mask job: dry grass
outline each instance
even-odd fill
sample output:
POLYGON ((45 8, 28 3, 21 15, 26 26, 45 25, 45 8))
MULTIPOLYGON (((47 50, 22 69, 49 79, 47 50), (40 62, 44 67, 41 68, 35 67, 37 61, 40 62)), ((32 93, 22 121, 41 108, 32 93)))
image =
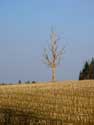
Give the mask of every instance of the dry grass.
POLYGON ((39 116, 46 118, 53 118, 62 119, 65 121, 73 121, 94 122, 93 118, 94 116, 94 82, 93 80, 91 81, 69 81, 53 83, 47 83, 49 84, 44 83, 43 85, 43 83, 24 85, 26 84, 18 85, 12 85, 0 86, 0 108, 7 108, 14 109, 19 111, 20 110, 26 112, 30 112, 38 115, 39 116))

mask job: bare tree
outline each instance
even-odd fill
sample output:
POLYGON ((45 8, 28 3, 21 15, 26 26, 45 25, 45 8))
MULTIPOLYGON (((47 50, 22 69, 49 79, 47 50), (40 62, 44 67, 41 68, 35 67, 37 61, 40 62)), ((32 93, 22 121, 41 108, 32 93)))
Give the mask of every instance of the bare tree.
POLYGON ((50 41, 51 42, 49 46, 48 45, 48 50, 46 47, 44 50, 43 57, 43 61, 47 66, 48 64, 48 67, 52 69, 52 80, 53 82, 56 81, 56 69, 57 67, 60 63, 64 50, 64 48, 63 48, 59 50, 58 49, 58 44, 57 46, 59 39, 60 38, 58 38, 56 33, 53 31, 51 32, 50 41))

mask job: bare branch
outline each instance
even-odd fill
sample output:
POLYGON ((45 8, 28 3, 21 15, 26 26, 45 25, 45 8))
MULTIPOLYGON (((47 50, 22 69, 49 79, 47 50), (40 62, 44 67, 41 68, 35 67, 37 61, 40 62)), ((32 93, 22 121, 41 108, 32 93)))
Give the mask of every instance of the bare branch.
POLYGON ((65 48, 63 48, 57 52, 57 65, 59 65, 63 56, 65 48))
POLYGON ((43 60, 43 62, 49 66, 51 66, 51 62, 47 53, 47 49, 44 49, 43 60))

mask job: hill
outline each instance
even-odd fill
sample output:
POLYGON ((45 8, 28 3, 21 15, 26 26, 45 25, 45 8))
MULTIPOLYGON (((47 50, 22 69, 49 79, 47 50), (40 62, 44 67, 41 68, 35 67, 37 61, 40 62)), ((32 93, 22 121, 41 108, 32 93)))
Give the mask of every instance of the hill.
MULTIPOLYGON (((25 85, 27 84, 15 85, 1 85, 0 88, 0 110, 2 114, 2 112, 12 111, 16 113, 14 114, 20 114, 17 112, 23 112, 21 113, 25 115, 27 114, 31 114, 30 117, 44 119, 61 120, 63 124, 64 123, 74 125, 94 125, 94 82, 93 80, 87 81, 68 81, 52 83, 43 83, 31 84, 25 85)), ((46 124, 44 121, 41 125, 46 125, 46 124)), ((2 117, 0 117, 2 121, 2 118, 4 116, 1 115, 2 117)), ((35 125, 39 125, 38 123, 35 123, 35 125)), ((18 125, 17 123, 14 125, 18 125)), ((51 123, 47 124, 47 125, 51 125, 49 124, 51 123)), ((56 125, 59 125, 59 121, 58 124, 56 125)), ((33 122, 32 124, 29 125, 33 125, 33 122)), ((21 124, 22 123, 18 124, 21 125, 21 124)))

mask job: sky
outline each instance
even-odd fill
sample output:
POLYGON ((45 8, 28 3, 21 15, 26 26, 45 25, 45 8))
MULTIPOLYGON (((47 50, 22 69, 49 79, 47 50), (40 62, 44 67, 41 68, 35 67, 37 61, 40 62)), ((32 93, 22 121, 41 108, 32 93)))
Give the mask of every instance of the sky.
POLYGON ((60 66, 57 67, 57 80, 77 80, 79 76, 79 73, 82 68, 82 67, 86 60, 91 59, 94 55, 94 0, 0 0, 0 82, 4 82, 13 83, 17 82, 18 80, 27 81, 33 81, 33 80, 41 82, 42 81, 50 81, 51 79, 51 69, 44 65, 42 60, 43 58, 43 51, 45 47, 48 47, 50 40, 51 27, 53 27, 55 31, 60 38, 60 41, 58 41, 58 46, 63 47, 65 47, 65 50, 60 66))

